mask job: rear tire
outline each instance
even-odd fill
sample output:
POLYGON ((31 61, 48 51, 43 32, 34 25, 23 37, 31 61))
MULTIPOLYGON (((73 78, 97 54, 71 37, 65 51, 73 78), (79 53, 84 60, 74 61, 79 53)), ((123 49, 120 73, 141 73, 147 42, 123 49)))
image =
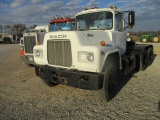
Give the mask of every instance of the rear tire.
POLYGON ((152 64, 153 60, 153 48, 150 47, 147 51, 148 57, 148 66, 150 66, 152 64))
POLYGON ((159 42, 159 38, 157 37, 153 37, 152 42, 157 43, 159 42))
POLYGON ((146 50, 145 49, 143 53, 140 57, 140 69, 141 71, 145 70, 148 66, 148 54, 146 50))

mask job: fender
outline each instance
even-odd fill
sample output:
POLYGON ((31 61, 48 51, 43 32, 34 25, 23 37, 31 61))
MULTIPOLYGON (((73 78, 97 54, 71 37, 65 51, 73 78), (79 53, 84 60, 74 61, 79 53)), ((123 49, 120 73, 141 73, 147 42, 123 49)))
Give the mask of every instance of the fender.
POLYGON ((44 56, 43 45, 36 45, 38 46, 34 46, 33 50, 34 60, 36 64, 41 65, 45 65, 44 56), (39 56, 36 55, 37 51, 39 52, 39 56))
POLYGON ((120 69, 122 68, 121 57, 119 51, 119 49, 115 49, 114 51, 110 51, 105 55, 105 59, 104 59, 103 63, 102 67, 103 65, 102 70, 102 72, 104 72, 106 68, 107 64, 108 66, 109 61, 113 60, 111 61, 115 60, 113 61, 118 62, 119 66, 119 70, 120 69))

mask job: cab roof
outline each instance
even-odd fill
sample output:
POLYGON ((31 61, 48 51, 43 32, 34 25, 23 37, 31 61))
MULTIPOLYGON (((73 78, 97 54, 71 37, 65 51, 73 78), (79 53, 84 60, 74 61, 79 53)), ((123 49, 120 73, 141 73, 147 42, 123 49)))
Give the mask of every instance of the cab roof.
POLYGON ((75 14, 75 16, 76 16, 89 13, 100 12, 105 11, 116 12, 120 12, 120 10, 114 6, 113 8, 112 6, 109 8, 102 8, 98 9, 97 7, 90 9, 86 9, 81 12, 75 14))

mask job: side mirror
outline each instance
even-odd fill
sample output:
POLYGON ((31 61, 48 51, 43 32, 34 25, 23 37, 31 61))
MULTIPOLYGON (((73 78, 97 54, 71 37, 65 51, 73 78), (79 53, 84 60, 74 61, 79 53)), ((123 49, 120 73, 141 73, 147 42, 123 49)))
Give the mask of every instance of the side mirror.
POLYGON ((135 23, 135 13, 136 12, 132 11, 128 13, 128 25, 131 27, 133 27, 135 23))

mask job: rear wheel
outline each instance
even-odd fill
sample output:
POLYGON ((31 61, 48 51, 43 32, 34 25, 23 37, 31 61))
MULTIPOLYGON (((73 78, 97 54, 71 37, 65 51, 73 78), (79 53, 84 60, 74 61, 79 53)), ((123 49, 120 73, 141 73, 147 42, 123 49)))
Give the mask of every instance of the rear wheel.
POLYGON ((148 66, 148 54, 146 50, 145 49, 143 53, 140 57, 140 69, 141 71, 145 70, 148 66))
POLYGON ((153 60, 153 48, 150 47, 147 51, 148 57, 148 66, 150 66, 152 64, 153 60))
POLYGON ((153 38, 152 42, 156 42, 155 43, 159 42, 159 38, 157 37, 153 37, 153 38))

